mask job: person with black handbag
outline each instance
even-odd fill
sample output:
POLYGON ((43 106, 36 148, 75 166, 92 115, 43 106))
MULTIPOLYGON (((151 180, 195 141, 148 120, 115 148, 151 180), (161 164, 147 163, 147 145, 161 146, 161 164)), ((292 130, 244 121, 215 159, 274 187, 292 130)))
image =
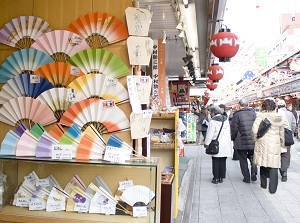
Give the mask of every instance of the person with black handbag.
POLYGON ((212 155, 212 170, 213 176, 212 183, 216 184, 221 183, 226 176, 226 161, 227 157, 231 157, 232 152, 230 134, 230 127, 229 123, 228 118, 222 115, 220 107, 216 105, 212 105, 209 109, 210 115, 211 115, 211 119, 208 126, 204 147, 207 149, 211 143, 213 143, 217 138, 218 142, 219 153, 212 155))
POLYGON ((272 195, 277 191, 278 181, 278 170, 281 166, 281 149, 284 145, 284 128, 288 127, 288 125, 283 119, 282 115, 276 112, 276 101, 272 98, 268 98, 263 101, 262 106, 262 112, 258 112, 252 128, 252 136, 255 142, 254 155, 253 161, 256 165, 260 166, 260 186, 265 189, 267 188, 267 174, 269 177, 269 191, 272 195), (258 135, 259 127, 263 125, 260 124, 266 119, 272 124, 270 126, 263 136, 258 135))

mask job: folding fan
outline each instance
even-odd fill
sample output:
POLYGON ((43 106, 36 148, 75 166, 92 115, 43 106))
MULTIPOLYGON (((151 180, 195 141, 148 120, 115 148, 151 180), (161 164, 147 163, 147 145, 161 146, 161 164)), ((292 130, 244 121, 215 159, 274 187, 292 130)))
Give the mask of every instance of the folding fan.
POLYGON ((36 75, 28 74, 22 74, 20 75, 14 76, 14 77, 7 81, 7 82, 2 88, 0 92, 0 103, 2 104, 8 101, 13 98, 15 98, 21 96, 31 97, 35 98, 39 95, 46 90, 53 88, 53 85, 47 80, 42 77, 36 75))
POLYGON ((48 125, 52 123, 56 122, 56 119, 49 107, 45 105, 38 100, 30 97, 19 97, 8 100, 10 101, 4 103, 0 110, 0 121, 13 126, 17 125, 22 122, 27 123, 29 127, 38 122, 44 126, 48 125))
POLYGON ((86 74, 93 73, 101 73, 107 75, 111 77, 118 78, 125 76, 129 74, 129 70, 126 64, 118 57, 111 52, 107 50, 101 49, 89 49, 81 51, 70 58, 67 62, 75 66, 76 66, 86 74))
POLYGON ((92 124, 96 127, 97 131, 101 134, 111 132, 121 131, 125 130, 129 130, 129 121, 123 111, 116 106, 115 107, 114 101, 110 100, 105 100, 93 98, 87 99, 75 103, 68 108, 65 112, 61 118, 60 123, 61 124, 66 126, 70 126, 74 123, 78 124, 83 131, 87 126, 92 124))
POLYGON ((104 156, 104 160, 112 162, 124 163, 126 160, 130 160, 130 157, 133 150, 133 148, 128 144, 116 135, 114 134, 112 134, 109 139, 106 146, 104 156))
POLYGON ((24 132, 27 128, 28 129, 25 123, 21 122, 20 123, 17 127, 14 132, 20 137, 24 132))
POLYGON ((49 81, 56 87, 67 87, 72 81, 81 76, 85 75, 78 67, 62 62, 52 62, 42 66, 33 73, 40 76, 41 76, 45 78, 49 81))
POLYGON ((99 188, 101 187, 110 194, 112 195, 112 192, 104 180, 99 174, 92 182, 93 183, 99 188))
POLYGON ((49 212, 60 211, 64 211, 66 207, 66 202, 69 196, 66 192, 56 186, 54 186, 51 191, 48 197, 46 207, 46 211, 49 212))
POLYGON ((1 144, 0 155, 15 155, 16 153, 16 149, 18 141, 19 143, 20 137, 14 131, 10 130, 9 131, 4 138, 4 139, 1 144))
POLYGON ((63 190, 59 183, 58 182, 52 174, 51 174, 45 179, 48 179, 49 184, 45 186, 43 187, 45 187, 50 191, 51 191, 53 187, 57 187, 59 189, 63 190))
POLYGON ((15 52, 7 58, 1 66, 0 73, 0 83, 5 83, 11 78, 14 76, 24 73, 26 73, 30 74, 41 66, 48 63, 53 62, 53 59, 48 55, 41 51, 34 49, 31 48, 27 49, 23 49, 15 52))
POLYGON ((80 127, 76 124, 73 124, 63 135, 59 141, 59 144, 72 145, 72 158, 76 158, 77 151, 80 140, 81 140, 82 134, 80 127))
POLYGON ((39 140, 40 139, 42 135, 45 131, 44 127, 39 123, 35 123, 37 124, 34 124, 30 130, 28 131, 39 140))
POLYGON ((64 190, 66 193, 70 194, 72 191, 76 186, 83 190, 84 191, 86 191, 86 187, 85 185, 78 175, 77 174, 72 177, 72 178, 65 187, 64 190))
POLYGON ((71 192, 69 197, 67 201, 66 211, 73 211, 83 213, 87 213, 89 209, 91 200, 92 200, 92 197, 79 187, 77 186, 75 186, 71 192))
POLYGON ((59 121, 63 113, 73 104, 73 100, 69 100, 73 97, 72 89, 60 88, 53 88, 46 91, 45 91, 36 98, 38 100, 45 105, 46 105, 53 111, 54 115, 58 121, 59 121))
POLYGON ((12 204, 19 207, 29 207, 29 201, 33 194, 35 190, 35 187, 30 186, 30 185, 23 182, 17 189, 15 194, 14 195, 13 201, 12 204))
POLYGON ((107 100, 113 99, 116 104, 127 102, 129 99, 128 91, 125 88, 116 78, 112 78, 108 76, 101 74, 95 74, 91 73, 84 76, 79 77, 70 83, 67 87, 74 89, 76 93, 76 101, 80 101, 89 98, 99 98, 107 100))
POLYGON ((101 48, 113 43, 121 41, 127 39, 128 35, 128 31, 126 26, 119 19, 114 16, 107 13, 98 12, 94 13, 90 13, 80 17, 69 25, 68 30, 75 33, 76 33, 84 37, 87 42, 91 48, 101 48))
POLYGON ((125 8, 126 20, 128 28, 129 35, 140 36, 148 36, 149 29, 151 21, 151 16, 152 18, 151 12, 147 9, 138 8, 130 7, 125 8))
POLYGON ((52 128, 48 131, 49 135, 50 135, 57 140, 60 140, 63 135, 65 132, 64 128, 58 123, 56 123, 56 124, 52 126, 52 128))
POLYGON ((81 36, 69 31, 65 30, 56 30, 46 33, 38 38, 31 46, 31 47, 44 52, 45 53, 49 55, 56 61, 60 61, 64 62, 66 61, 72 56, 78 52, 89 48, 89 45, 85 42, 81 36))
POLYGON ((34 192, 30 200, 29 205, 29 210, 45 210, 46 208, 46 204, 49 194, 50 196, 50 191, 45 188, 41 186, 38 186, 34 192), (40 205, 35 205, 38 203, 40 205))
POLYGON ((52 146, 58 144, 58 140, 57 140, 48 133, 46 132, 44 132, 41 136, 37 144, 36 153, 36 157, 49 157, 49 159, 52 155, 52 146))
POLYGON ((135 203, 140 202, 145 203, 143 204, 148 205, 149 203, 155 196, 154 192, 149 189, 148 187, 141 185, 135 185, 131 187, 126 189, 119 198, 131 206, 134 206, 135 203))
POLYGON ((27 130, 21 135, 20 140, 19 140, 16 147, 16 156, 36 156, 36 150, 38 142, 38 139, 27 130))
POLYGON ((153 50, 153 40, 149 37, 142 37, 130 36, 127 40, 127 46, 128 50, 129 62, 132 65, 144 65, 148 66, 150 62, 151 57, 153 50))
POLYGON ((0 31, 0 42, 6 45, 22 49, 25 48, 29 48, 36 39, 40 36, 47 32, 51 31, 51 27, 47 22, 42 19, 38 17, 32 16, 20 16, 20 17, 12 19, 11 21, 4 25, 4 26, 0 31))

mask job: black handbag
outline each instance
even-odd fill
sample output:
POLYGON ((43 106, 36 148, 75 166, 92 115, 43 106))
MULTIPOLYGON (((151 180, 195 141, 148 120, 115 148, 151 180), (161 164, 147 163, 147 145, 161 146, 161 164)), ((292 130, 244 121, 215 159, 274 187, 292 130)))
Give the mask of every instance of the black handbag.
POLYGON ((293 133, 292 131, 286 128, 284 128, 284 132, 285 146, 290 146, 294 144, 293 133))
POLYGON ((209 144, 207 149, 206 147, 206 154, 211 155, 215 155, 219 153, 219 143, 218 139, 224 123, 224 116, 223 119, 221 127, 218 134, 217 138, 213 140, 211 140, 210 144, 209 144))
POLYGON ((271 122, 266 118, 263 120, 262 120, 260 124, 258 129, 257 136, 258 139, 264 136, 267 132, 271 126, 271 122))

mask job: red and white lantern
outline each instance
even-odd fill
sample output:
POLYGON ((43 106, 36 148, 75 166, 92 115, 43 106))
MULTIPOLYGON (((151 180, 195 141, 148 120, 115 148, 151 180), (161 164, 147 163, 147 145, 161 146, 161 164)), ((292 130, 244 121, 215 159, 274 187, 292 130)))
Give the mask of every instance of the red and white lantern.
POLYGON ((211 90, 213 90, 217 88, 218 84, 214 83, 211 79, 208 79, 206 83, 206 87, 211 90))
POLYGON ((219 58, 219 62, 229 62, 231 58, 235 56, 239 49, 240 42, 239 41, 238 37, 234 34, 229 31, 231 30, 227 28, 225 29, 220 29, 218 33, 212 36, 210 43, 210 49, 213 55, 219 58))
POLYGON ((217 64, 212 64, 209 68, 208 66, 207 77, 210 79, 215 83, 216 83, 223 78, 224 73, 224 69, 220 66, 217 64))
POLYGON ((298 99, 296 100, 300 100, 300 94, 297 94, 296 98, 298 99))
POLYGON ((288 95, 287 94, 284 98, 285 101, 290 101, 291 99, 292 98, 288 95))

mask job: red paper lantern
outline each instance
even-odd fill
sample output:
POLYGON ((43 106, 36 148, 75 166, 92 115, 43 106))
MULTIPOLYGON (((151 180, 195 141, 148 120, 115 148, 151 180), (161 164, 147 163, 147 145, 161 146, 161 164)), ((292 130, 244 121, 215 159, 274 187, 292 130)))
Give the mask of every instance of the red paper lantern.
POLYGON ((217 64, 212 64, 209 68, 208 66, 207 77, 210 79, 214 82, 217 82, 223 78, 224 73, 224 69, 220 66, 217 64))
POLYGON ((231 57, 235 56, 239 49, 239 41, 238 37, 234 34, 230 32, 230 29, 225 28, 227 29, 220 29, 218 33, 212 36, 210 43, 210 49, 213 55, 217 57, 218 57, 220 62, 229 62, 231 57))
POLYGON ((284 98, 285 101, 287 101, 291 100, 291 97, 288 95, 287 94, 284 98))
POLYGON ((206 105, 210 98, 211 97, 210 94, 206 93, 204 97, 204 107, 206 105))
POLYGON ((280 99, 281 101, 281 99, 277 97, 275 100, 277 103, 280 99))
POLYGON ((218 84, 214 83, 211 79, 208 79, 206 83, 206 87, 211 90, 213 90, 217 88, 218 84))
POLYGON ((300 94, 297 94, 296 98, 299 100, 300 100, 300 94))
POLYGON ((263 104, 262 103, 262 101, 260 100, 256 103, 259 105, 263 104))

